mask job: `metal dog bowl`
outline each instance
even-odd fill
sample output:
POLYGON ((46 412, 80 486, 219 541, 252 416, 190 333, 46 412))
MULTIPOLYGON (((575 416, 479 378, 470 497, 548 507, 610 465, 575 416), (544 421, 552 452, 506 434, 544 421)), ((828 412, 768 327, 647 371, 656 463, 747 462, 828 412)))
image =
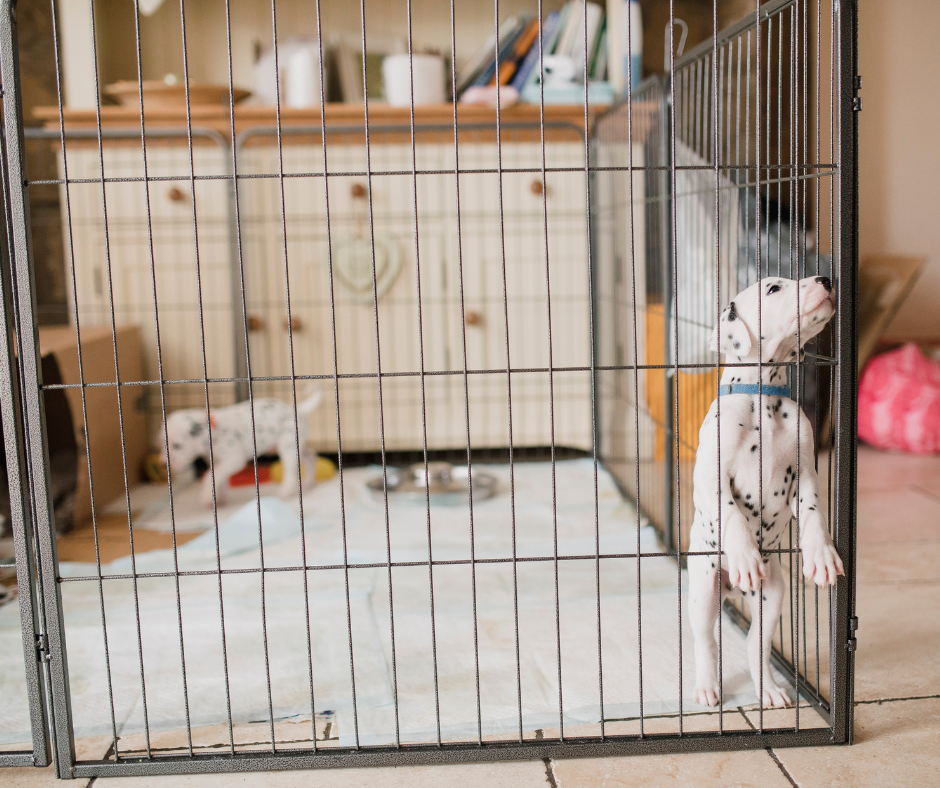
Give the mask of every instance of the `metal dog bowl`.
MULTIPOLYGON (((454 466, 445 462, 428 462, 426 476, 424 463, 417 463, 406 469, 388 468, 387 475, 389 498, 423 505, 429 496, 430 504, 454 506, 468 501, 468 470, 466 466, 454 466)), ((493 496, 496 492, 497 478, 485 472, 475 471, 472 476, 472 488, 474 500, 482 500, 493 496)), ((367 481, 367 486, 375 496, 384 499, 382 474, 367 481)))

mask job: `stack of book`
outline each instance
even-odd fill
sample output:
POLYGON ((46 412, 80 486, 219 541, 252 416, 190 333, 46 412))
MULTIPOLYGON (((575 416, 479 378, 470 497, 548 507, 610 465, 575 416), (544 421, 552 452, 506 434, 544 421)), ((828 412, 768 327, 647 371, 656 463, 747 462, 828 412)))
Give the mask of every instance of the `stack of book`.
POLYGON ((569 0, 560 11, 550 13, 542 23, 540 52, 539 20, 526 12, 511 17, 499 26, 499 58, 496 58, 496 35, 491 36, 462 69, 457 80, 458 99, 469 87, 500 86, 509 85, 517 90, 523 103, 540 103, 544 91, 544 103, 562 104, 583 102, 586 62, 587 66, 588 98, 593 103, 611 103, 614 97, 610 83, 606 81, 608 68, 607 23, 602 7, 596 3, 579 0, 569 0), (574 70, 574 77, 567 83, 547 82, 543 89, 541 83, 540 54, 570 57, 574 70))

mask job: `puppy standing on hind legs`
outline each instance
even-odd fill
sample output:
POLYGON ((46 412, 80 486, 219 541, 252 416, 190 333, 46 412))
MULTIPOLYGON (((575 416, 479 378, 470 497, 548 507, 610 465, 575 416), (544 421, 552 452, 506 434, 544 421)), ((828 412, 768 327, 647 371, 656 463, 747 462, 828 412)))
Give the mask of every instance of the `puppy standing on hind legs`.
POLYGON ((812 426, 798 405, 789 398, 785 365, 802 357, 802 345, 821 331, 835 310, 831 283, 826 277, 809 277, 800 281, 767 277, 738 294, 722 313, 712 337, 711 349, 723 353, 728 361, 754 366, 724 368, 719 389, 722 416, 718 422, 718 399, 713 402, 701 427, 693 477, 694 520, 691 531, 689 557, 690 616, 695 644, 696 681, 693 699, 709 707, 719 704, 718 653, 715 630, 723 599, 743 595, 748 601, 752 623, 746 640, 751 676, 764 707, 787 707, 792 699, 773 679, 769 663, 774 630, 781 612, 785 589, 778 549, 795 516, 804 575, 820 585, 832 585, 844 570, 821 511, 812 426))

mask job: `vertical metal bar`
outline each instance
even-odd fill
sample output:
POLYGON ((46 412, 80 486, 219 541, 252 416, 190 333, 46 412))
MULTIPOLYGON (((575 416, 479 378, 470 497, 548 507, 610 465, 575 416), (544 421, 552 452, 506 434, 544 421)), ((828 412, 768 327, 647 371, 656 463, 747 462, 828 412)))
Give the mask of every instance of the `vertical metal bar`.
POLYGON ((379 402, 379 419, 383 481, 383 489, 387 555, 387 566, 389 589, 389 604, 393 695, 395 720, 395 736, 396 746, 400 746, 400 726, 394 622, 394 611, 388 487, 388 475, 386 449, 381 354, 380 327, 378 303, 378 292, 374 237, 374 221, 369 116, 369 105, 366 57, 367 53, 365 9, 365 0, 360 0, 363 92, 364 98, 364 122, 368 210, 376 344, 377 381, 379 402))
MULTIPOLYGON (((166 405, 162 347, 160 332, 160 322, 152 222, 144 108, 142 51, 141 46, 140 13, 138 0, 134 0, 135 50, 137 65, 137 76, 144 192, 153 300, 156 349, 165 456, 169 458, 169 448, 166 427, 166 405)), ((175 514, 172 491, 172 478, 168 468, 167 476, 172 545, 175 576, 175 588, 182 676, 184 709, 188 747, 192 755, 192 738, 188 688, 186 679, 181 600, 179 580, 175 514)), ((121 390, 117 381, 117 393, 121 420, 122 454, 124 467, 126 504, 130 542, 132 571, 134 575, 135 609, 141 663, 142 687, 144 687, 142 638, 137 594, 136 559, 134 548, 130 492, 124 443, 123 416, 120 406, 121 390)), ((148 758, 151 754, 149 728, 145 693, 143 693, 143 704, 148 758)), ((195 218, 196 195, 193 189, 193 209, 195 218)), ((117 350, 115 341, 115 361, 117 374, 117 350)), ((104 178, 102 158, 102 179, 104 178)), ((188 97, 188 84, 185 89, 188 97)))
POLYGON ((17 338, 21 368, 25 442, 34 518, 39 538, 40 567, 50 660, 50 689, 55 742, 54 756, 57 776, 70 776, 75 757, 61 593, 56 576, 57 559, 54 518, 49 490, 48 449, 45 440, 45 420, 42 403, 42 381, 31 245, 28 189, 26 177, 15 4, 14 0, 0 0, 0 82, 3 86, 3 120, 6 145, 5 154, 9 185, 9 211, 12 229, 10 241, 14 280, 14 295, 20 326, 17 338))
MULTIPOLYGON (((668 322, 675 307, 673 280, 673 261, 675 238, 674 215, 675 190, 674 141, 676 121, 681 115, 675 104, 675 74, 671 71, 666 77, 663 118, 665 140, 663 140, 664 166, 662 177, 662 197, 660 205, 663 236, 662 240, 661 261, 663 321, 664 385, 665 406, 664 443, 664 507, 663 540, 666 550, 674 550, 673 525, 675 518, 673 495, 675 480, 673 461, 673 435, 675 428, 672 405, 674 378, 673 370, 669 366, 669 360, 672 356, 668 322)), ((674 46, 674 35, 670 33, 670 46, 674 46)))
POLYGON ((838 32, 838 164, 839 168, 838 251, 839 272, 837 333, 838 373, 837 391, 838 403, 836 433, 837 469, 835 543, 845 565, 846 575, 838 580, 833 595, 830 629, 832 639, 830 647, 833 662, 830 687, 835 742, 851 743, 853 735, 853 704, 854 652, 851 641, 850 619, 855 616, 855 558, 857 427, 856 397, 858 377, 857 346, 858 163, 857 158, 858 121, 855 105, 857 64, 857 5, 855 0, 840 0, 837 10, 838 32))
POLYGON ((65 206, 71 274, 72 295, 74 300, 75 335, 82 411, 82 426, 86 428, 85 443, 85 457, 89 481, 89 492, 97 578, 99 610, 100 609, 106 680, 110 713, 113 751, 116 759, 119 753, 111 673, 110 656, 102 580, 100 546, 95 501, 94 477, 91 459, 91 443, 87 433, 88 415, 85 385, 84 362, 81 340, 81 319, 77 296, 78 291, 74 266, 74 243, 68 169, 68 162, 64 122, 61 67, 59 63, 58 17, 56 0, 51 1, 51 15, 56 63, 57 102, 59 125, 59 140, 62 152, 65 206))
MULTIPOLYGON (((278 63, 277 40, 277 23, 276 0, 271 0, 272 35, 274 59, 276 128, 278 159, 278 182, 280 202, 281 226, 284 242, 283 247, 286 305, 286 325, 288 336, 289 361, 295 449, 296 455, 298 512, 299 516, 301 550, 303 565, 303 584, 308 676, 311 716, 311 736, 313 751, 317 750, 315 696, 313 674, 312 641, 310 614, 307 551, 303 502, 303 473, 302 464, 303 448, 300 441, 300 434, 294 349, 294 325, 292 315, 290 283, 290 268, 285 193, 281 106, 281 77, 278 63)), ((319 60, 322 60, 322 44, 318 38, 319 60)), ((272 747, 275 746, 273 731, 274 722, 272 708, 272 747)), ((322 65, 320 65, 321 93, 322 100, 322 65)), ((315 468, 310 468, 310 473, 315 475, 315 468)), ((309 418, 308 412, 302 418, 309 418)))
MULTIPOLYGON (((782 13, 779 17, 778 34, 777 65, 777 144, 776 159, 778 166, 775 174, 777 182, 776 186, 777 200, 777 275, 780 276, 780 271, 782 256, 781 244, 782 240, 781 228, 782 220, 782 206, 783 170, 780 166, 782 162, 782 126, 783 42, 784 19, 782 13)), ((788 276, 793 277, 792 265, 788 276)), ((770 241, 768 233, 768 252, 770 241)), ((781 648, 783 644, 781 640, 781 648)))
MULTIPOLYGON (((755 222, 758 238, 756 255, 757 263, 756 281, 760 283, 762 276, 760 232, 761 204, 760 184, 761 178, 761 131, 760 112, 762 107, 761 94, 761 35, 760 0, 755 0, 755 136, 755 171, 756 175, 755 196, 755 222)), ((762 521, 764 505, 763 496, 763 421, 761 413, 763 406, 762 394, 757 394, 758 418, 758 548, 763 553, 763 532, 762 521)), ((757 598, 758 604, 759 672, 758 702, 759 706, 759 729, 763 734, 764 726, 764 714, 763 691, 764 684, 763 667, 763 579, 760 579, 757 598)), ((762 300, 758 292, 757 307, 757 335, 762 337, 762 300)), ((762 342, 757 341, 758 361, 757 367, 758 382, 762 384, 762 342)))
MULTIPOLYGON (((712 58, 714 86, 713 90, 715 123, 714 128, 715 226, 714 240, 715 260, 715 310, 716 322, 721 312, 721 227, 720 221, 721 173, 721 129, 718 117, 720 102, 718 59, 718 1, 713 0, 712 7, 713 41, 713 54, 712 58)), ((717 493, 719 502, 717 520, 718 539, 717 572, 716 581, 718 588, 718 679, 719 689, 718 710, 719 732, 723 734, 723 708, 724 704, 723 689, 723 630, 721 569, 722 549, 721 462, 721 440, 716 440, 716 458, 717 476, 719 481, 717 493)), ((715 397, 717 435, 721 436, 721 397, 715 397)), ((720 382, 721 368, 721 355, 717 352, 715 361, 716 382, 720 382)), ((722 69, 724 61, 722 56, 722 69)))
MULTIPOLYGON (((503 290, 503 306, 506 337, 506 363, 509 458, 513 593, 518 719, 518 732, 519 742, 523 741, 523 727, 518 592, 517 563, 517 543, 513 431, 512 408, 512 390, 508 288, 506 261, 503 192, 503 179, 500 93, 497 89, 496 112, 496 128, 498 207, 500 231, 501 266, 503 290)), ((494 54, 497 76, 498 71, 500 47, 499 26, 499 0, 494 0, 494 54)))
POLYGON ((451 80, 454 140, 454 169, 456 212, 456 233, 459 280, 460 313, 465 414, 466 418, 466 436, 468 479, 468 491, 471 585, 473 621, 475 683, 477 714, 477 742, 482 745, 482 719, 479 650, 479 629, 477 607, 475 545, 471 444, 468 361, 467 351, 465 298, 460 201, 460 168, 458 132, 456 57, 456 29, 455 0, 450 0, 451 46, 451 80))
POLYGON ((441 746, 441 730, 436 631, 434 600, 433 553, 430 495, 430 479, 428 469, 428 447, 426 387, 420 256, 419 218, 415 126, 414 75, 412 21, 412 0, 406 0, 408 35, 410 105, 409 110, 415 243, 416 285, 422 419, 422 436, 425 483, 425 496, 427 531, 429 598, 431 631, 436 734, 437 744, 441 746))
MULTIPOLYGON (((836 95, 837 85, 836 75, 840 56, 838 42, 842 37, 838 29, 836 0, 829 2, 829 73, 828 96, 829 105, 828 162, 837 164, 837 171, 829 176, 829 209, 828 213, 831 268, 834 279, 838 279, 837 272, 842 265, 838 256, 840 247, 837 235, 836 202, 840 183, 837 140, 837 118, 840 110, 836 95)), ((834 461, 837 450, 835 444, 838 394, 835 370, 831 372, 830 387, 829 478, 827 488, 828 527, 831 539, 835 534, 838 480, 838 464, 834 461)), ((831 694, 835 653, 832 647, 834 622, 833 588, 829 586, 826 591, 830 636, 829 664, 830 672, 830 701, 834 698, 831 694)), ((838 320, 834 323, 830 351, 834 357, 839 350, 838 320)), ((835 704, 831 704, 830 721, 833 737, 835 736, 835 704)))
POLYGON ((541 165, 541 194, 543 227, 545 248, 546 312, 548 348, 550 435, 552 490, 553 564, 558 693, 559 711, 559 739, 565 741, 562 656, 560 621, 560 604, 558 550, 557 487, 555 431, 554 369, 551 299, 551 281, 547 201, 548 189, 546 171, 544 80, 544 64, 542 56, 544 51, 543 31, 544 27, 542 0, 538 0, 538 38, 535 45, 539 47, 539 118, 541 165))
MULTIPOLYGON (((678 344, 679 329, 677 308, 673 308, 675 312, 672 362, 673 384, 671 388, 672 398, 670 410, 673 423, 673 440, 668 441, 674 453, 671 463, 674 469, 673 485, 668 489, 669 509, 673 508, 672 498, 675 494, 675 549, 677 565, 678 670, 679 722, 679 736, 683 734, 683 684, 682 601, 681 498, 679 429, 678 396, 679 349, 678 344)), ((672 289, 678 289, 678 248, 676 240, 677 208, 676 204, 677 180, 675 157, 676 153, 676 131, 674 121, 670 126, 670 146, 671 154, 669 168, 671 183, 670 218, 672 234, 672 244, 669 251, 672 274, 672 289)), ((675 63, 674 44, 675 13, 674 0, 669 0, 669 36, 670 94, 673 106, 675 102, 675 90, 674 67, 675 63)), ((676 292, 671 293, 673 304, 677 303, 676 292)), ((669 319, 667 312, 663 324, 669 319)), ((669 332, 666 328, 667 344, 669 332)))
MULTIPOLYGON (((630 213, 630 245, 631 291, 633 335, 633 372, 635 464, 636 514, 636 573, 638 668, 640 738, 645 737, 643 677, 642 624, 642 604, 641 513, 642 509, 639 405, 640 398, 639 391, 638 329, 637 306, 634 191, 633 126, 633 88, 628 88, 626 101, 627 115, 628 177, 628 206, 630 213)), ((631 57, 626 59, 627 67, 626 84, 632 87, 633 81, 632 67, 633 61, 631 57)), ((625 41, 632 41, 632 16, 628 14, 625 41)), ((644 166, 648 164, 648 157, 644 162, 644 166)))
MULTIPOLYGON (((601 616, 599 510, 599 483, 597 409, 597 390, 595 305, 593 296, 588 299, 590 339, 592 442, 593 468, 596 605, 597 622, 598 682, 601 740, 605 738, 605 728, 602 631, 601 616)), ((589 45, 587 34, 587 5, 582 3, 583 41, 584 62, 583 68, 584 102, 583 106, 585 186, 585 216, 587 229, 591 227, 591 174, 590 125, 588 89, 589 45)), ((593 239, 590 230, 586 234, 586 248, 588 267, 588 283, 594 283, 593 239)), ((629 14, 629 8, 624 10, 629 14)))
MULTIPOLYGON (((337 435, 337 460, 341 525, 346 619, 349 642, 350 680, 355 748, 360 748, 353 636, 351 617, 351 603, 349 577, 348 539, 345 503, 345 486, 341 421, 335 288, 331 227, 330 223, 329 178, 328 155, 326 137, 325 98, 325 74, 323 64, 321 0, 315 0, 319 58, 319 77, 321 116, 321 137, 323 172, 323 184, 325 204, 327 255, 329 280, 331 331, 333 366, 333 381, 335 392, 335 411, 337 435)), ((312 722, 315 742, 315 718, 312 722)))
MULTIPOLYGON (((13 234, 9 201, 11 184, 7 176, 6 155, 6 135, 0 138, 0 188, 3 204, 3 222, 0 226, 0 417, 2 421, 10 508, 10 520, 13 536, 20 622, 24 653, 24 667, 32 746, 32 765, 47 766, 50 761, 46 711, 47 698, 37 639, 45 634, 42 617, 41 602, 37 594, 38 547, 33 529, 32 501, 29 488, 29 472, 22 419, 21 383, 17 361, 17 346, 15 308, 11 278, 13 271, 11 241, 13 234)), ((0 26, 6 27, 6 19, 0 21, 0 26)))
MULTIPOLYGON (((208 376, 202 303, 201 261, 200 257, 194 158, 188 47, 186 25, 185 0, 180 0, 181 39, 183 62, 183 79, 186 108, 186 132, 190 174, 190 189, 192 196, 192 208, 195 269, 197 284, 197 300, 199 308, 200 331, 199 335, 202 352, 205 399, 207 411, 207 420, 209 417, 208 376)), ((168 472, 167 476, 170 505, 171 526, 173 530, 173 551, 178 621, 181 650, 182 672, 184 689, 186 685, 186 672, 179 576, 179 570, 172 485, 172 474, 168 472)), ((161 406, 165 439, 164 450, 169 457, 169 448, 166 437, 166 411, 161 374, 161 406)), ((189 754, 193 754, 191 727, 187 698, 187 739, 189 754)), ((218 532, 217 509, 213 505, 213 517, 216 533, 218 532)), ((210 464, 211 462, 211 433, 210 435, 210 464)), ((221 580, 220 582, 220 604, 221 602, 221 580)), ((229 721, 231 724, 231 715, 229 710, 229 721)), ((223 642, 223 654, 225 649, 223 642)))
MULTIPOLYGON (((89 4, 91 24, 92 53, 95 64, 94 75, 96 102, 96 127, 101 178, 101 193, 110 323, 115 375, 115 390, 117 398, 118 425, 121 444, 122 471, 125 490, 125 509, 128 521, 134 612, 137 639, 141 694, 147 756, 151 755, 149 724, 146 693, 146 681, 140 618, 139 592, 136 574, 136 564, 127 462, 119 357, 117 346, 117 333, 113 285, 106 184, 105 179, 99 72, 97 60, 97 35, 94 3, 90 0, 89 4)), ((141 96, 142 150, 145 154, 142 101, 141 96)), ((143 178, 146 184, 146 165, 143 178)), ((115 758, 119 757, 115 748, 115 758)))
MULTIPOLYGON (((747 33, 746 59, 744 68, 745 74, 745 121, 744 128, 745 146, 743 163, 745 168, 745 226, 750 233, 750 192, 752 184, 750 179, 751 167, 750 153, 751 135, 750 117, 751 113, 751 79, 752 71, 751 42, 752 36, 750 28, 747 33)), ((748 250, 746 285, 750 285, 750 254, 748 250)), ((759 248, 759 220, 755 217, 754 225, 758 235, 758 250, 759 248)), ((759 264, 756 271, 759 279, 759 264)))
MULTIPOLYGON (((799 199, 798 178, 801 173, 795 166, 799 159, 799 116, 797 87, 799 63, 797 55, 799 22, 798 17, 798 3, 790 7, 790 40, 791 62, 790 67, 791 101, 790 112, 791 116, 789 170, 791 204, 790 209, 790 235, 789 246, 790 270, 793 271, 794 248, 797 242, 796 218, 798 214, 797 207, 799 199)), ((796 692, 795 705, 795 729, 799 731, 799 674, 800 598, 801 588, 805 599, 805 582, 800 571, 801 555, 801 532, 800 507, 797 505, 796 522, 796 562, 795 605, 791 611, 796 639, 793 644, 792 659, 796 692)), ((799 416, 803 417, 802 404, 803 362, 797 353, 797 392, 799 416)), ((797 433, 797 499, 798 503, 801 477, 801 450, 800 429, 797 433)), ((797 348, 801 348, 801 321, 797 319, 797 348)), ((800 309, 800 288, 796 288, 797 316, 800 309)), ((799 256, 797 256, 797 280, 802 276, 799 267, 799 256)))
MULTIPOLYGON (((234 102, 234 72, 232 48, 232 24, 230 0, 225 0, 225 12, 230 131, 232 162, 232 177, 234 192, 234 210, 235 234, 238 255, 239 293, 243 314, 244 344, 253 459, 256 508, 260 559, 262 635, 272 751, 276 750, 273 719, 273 706, 268 642, 266 621, 263 528, 261 513, 258 468, 257 440, 247 319, 247 307, 244 262, 242 243, 240 208, 237 189, 238 173, 234 102)), ((210 472, 215 485, 213 463, 210 459, 210 472)), ((234 742, 233 733, 230 729, 232 754, 234 754, 234 742)), ((219 562, 220 592, 221 598, 221 566, 219 562)), ((213 509, 217 510, 217 501, 213 499, 213 509)), ((227 485, 227 478, 221 481, 227 485)))
MULTIPOLYGON (((821 161, 821 106, 822 62, 821 58, 822 20, 822 8, 823 0, 816 0, 816 31, 815 40, 816 46, 814 84, 815 88, 815 150, 814 163, 818 165, 821 161)), ((822 253, 821 230, 821 206, 822 193, 821 184, 822 177, 820 169, 816 169, 814 178, 816 191, 814 228, 816 259, 816 275, 820 273, 820 258, 822 253)), ((814 688, 818 693, 820 689, 820 650, 819 627, 820 606, 819 601, 819 589, 817 585, 814 590, 815 598, 815 679, 814 688)), ((817 425, 816 442, 816 462, 818 470, 819 441, 822 437, 822 431, 817 425)), ((831 496, 827 495, 827 523, 831 523, 831 496)), ((817 383, 817 404, 820 398, 820 371, 817 367, 816 379, 817 383)), ((826 419, 831 425, 834 412, 830 404, 826 419)), ((832 446, 831 440, 827 445, 827 463, 831 460, 832 446)), ((826 482, 828 492, 831 473, 828 467, 826 482)), ((820 424, 820 409, 817 405, 816 424, 820 424)), ((831 393, 831 371, 827 370, 829 387, 831 393)), ((830 265, 829 277, 835 277, 830 265)), ((831 354, 831 348, 824 351, 831 354)))

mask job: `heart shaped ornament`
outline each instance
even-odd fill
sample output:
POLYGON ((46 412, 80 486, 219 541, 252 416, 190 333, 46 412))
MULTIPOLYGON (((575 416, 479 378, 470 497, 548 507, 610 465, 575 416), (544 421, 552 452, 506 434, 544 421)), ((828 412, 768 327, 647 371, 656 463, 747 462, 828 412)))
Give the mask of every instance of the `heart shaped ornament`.
POLYGON ((395 282, 401 270, 402 262, 399 246, 394 239, 376 236, 372 245, 366 237, 354 236, 340 241, 333 246, 333 266, 338 279, 357 301, 370 304, 373 299, 373 245, 374 251, 376 295, 381 298, 395 282))

